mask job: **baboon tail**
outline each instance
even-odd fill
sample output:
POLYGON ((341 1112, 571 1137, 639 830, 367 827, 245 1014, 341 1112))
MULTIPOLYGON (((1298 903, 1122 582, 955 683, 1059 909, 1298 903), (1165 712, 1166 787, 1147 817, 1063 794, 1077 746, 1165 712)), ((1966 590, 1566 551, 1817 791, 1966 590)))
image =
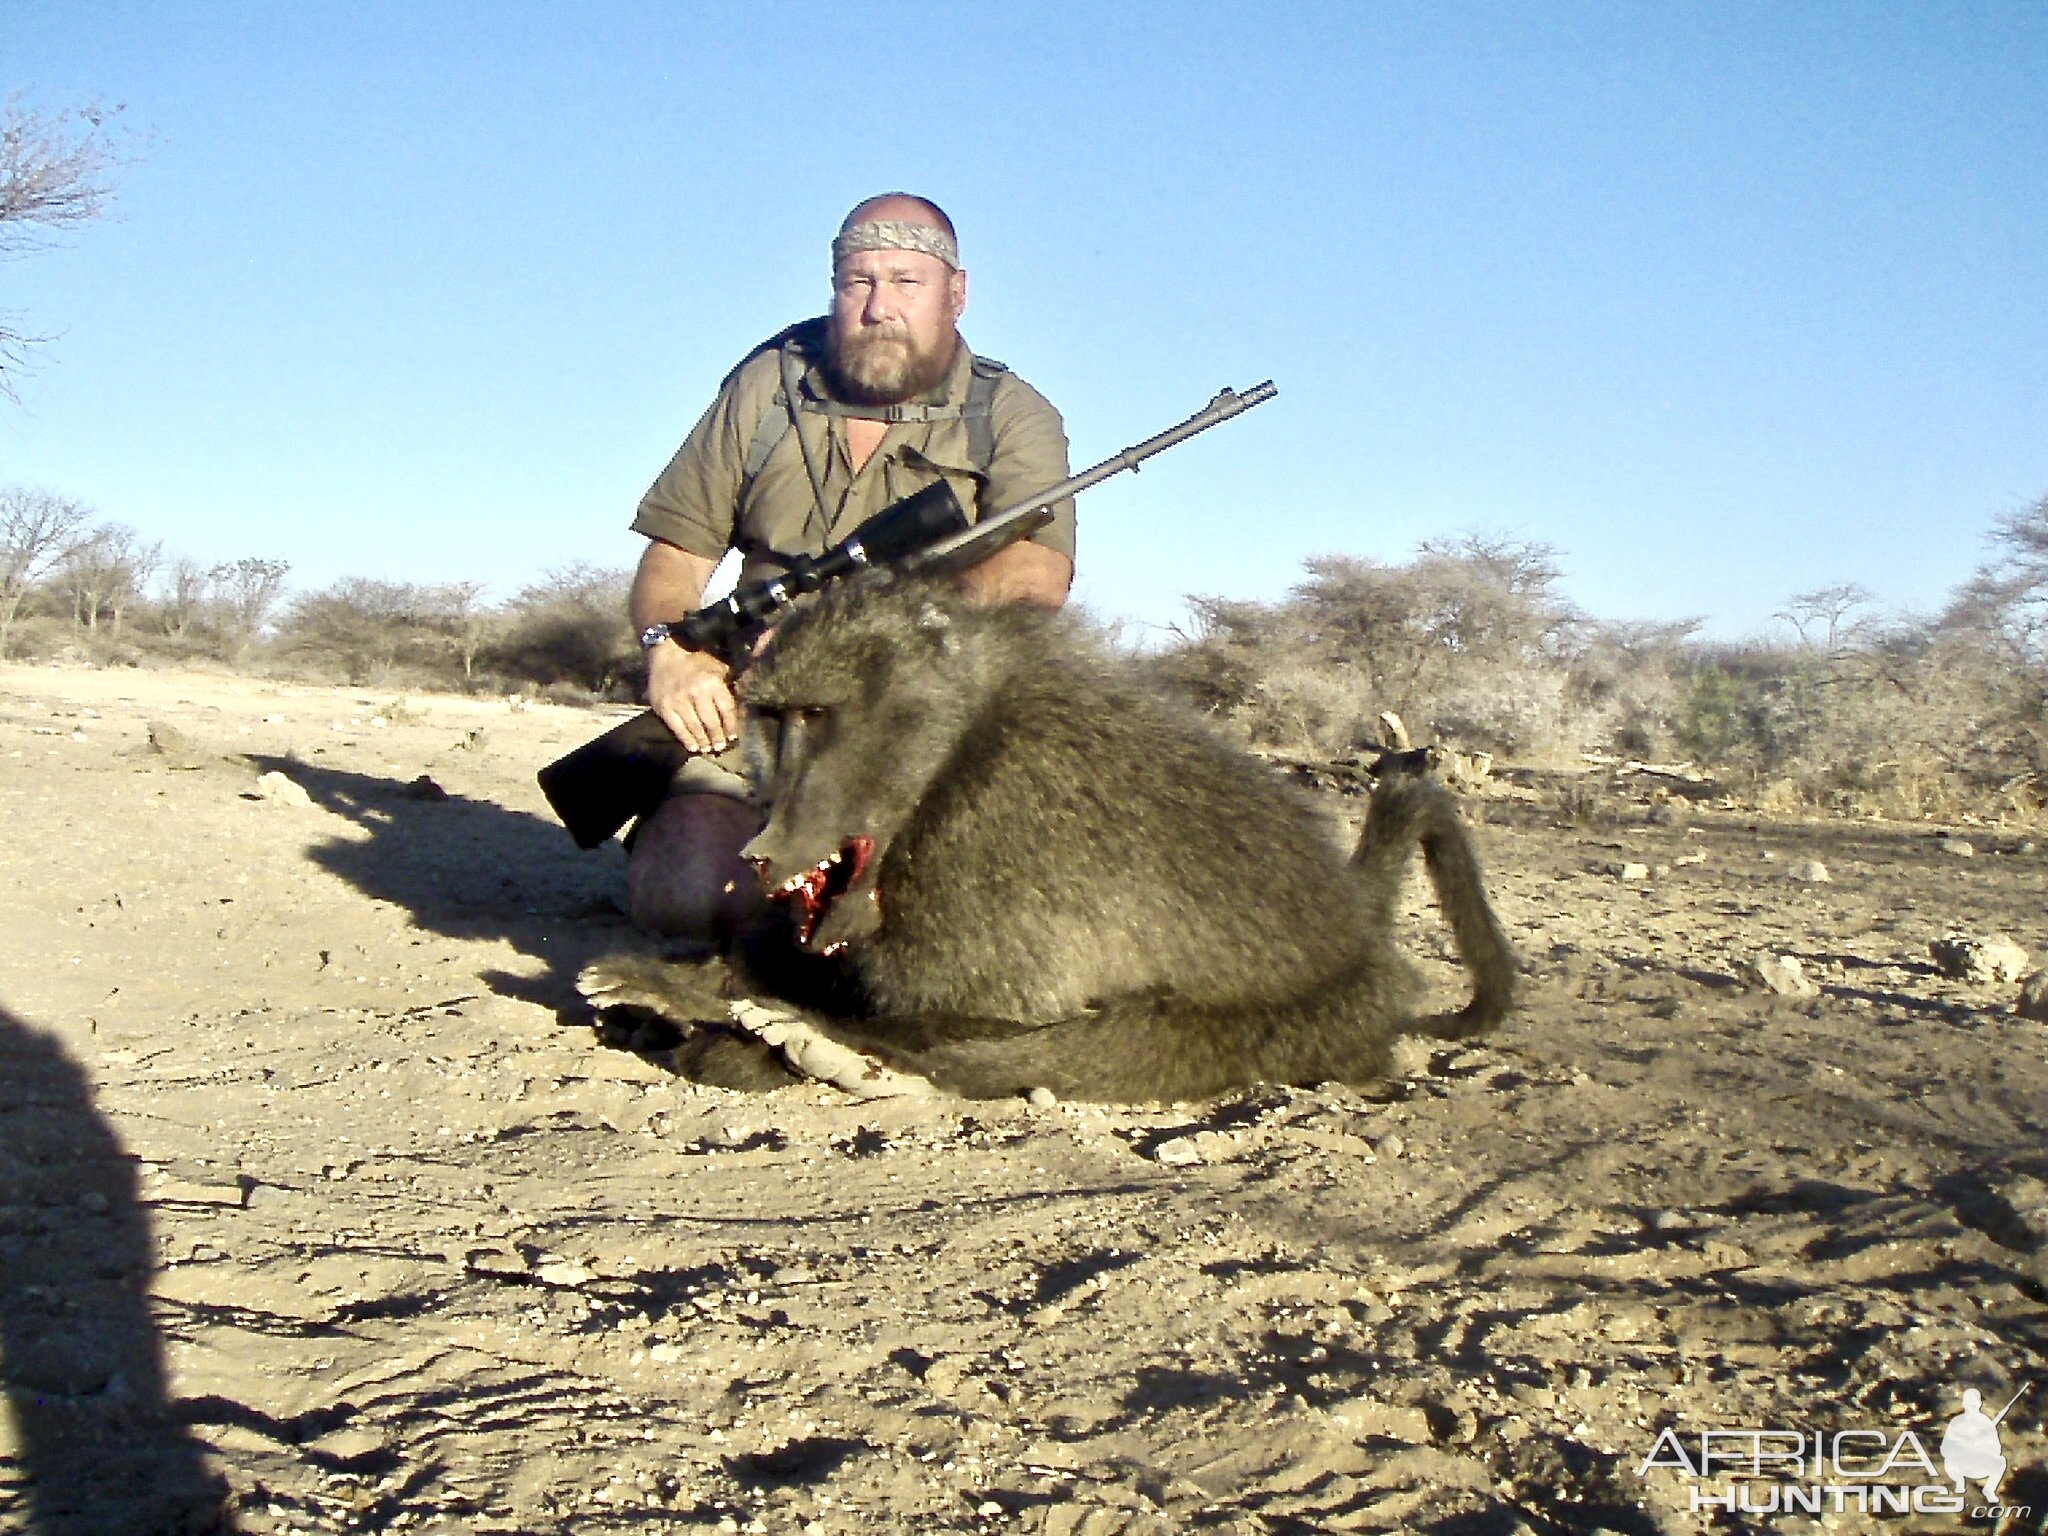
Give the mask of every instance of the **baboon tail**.
POLYGON ((1385 775, 1373 792, 1367 822, 1351 863, 1375 903, 1372 918, 1384 932, 1390 930, 1411 850, 1419 844, 1440 907, 1472 983, 1472 998, 1460 1011, 1414 1020, 1408 1031, 1445 1039, 1466 1038, 1493 1028, 1513 1007, 1517 971, 1512 949, 1488 901, 1476 853, 1451 793, 1430 779, 1405 773, 1385 775))

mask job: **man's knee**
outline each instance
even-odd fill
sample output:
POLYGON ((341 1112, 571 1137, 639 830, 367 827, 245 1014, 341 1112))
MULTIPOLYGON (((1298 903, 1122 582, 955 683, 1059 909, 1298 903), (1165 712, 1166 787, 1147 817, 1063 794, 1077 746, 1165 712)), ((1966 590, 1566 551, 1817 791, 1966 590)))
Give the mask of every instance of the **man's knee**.
POLYGON ((666 800, 637 827, 627 867, 629 912, 635 925, 650 933, 726 945, 762 904, 757 878, 738 852, 761 827, 761 812, 745 802, 715 794, 676 794, 666 800))

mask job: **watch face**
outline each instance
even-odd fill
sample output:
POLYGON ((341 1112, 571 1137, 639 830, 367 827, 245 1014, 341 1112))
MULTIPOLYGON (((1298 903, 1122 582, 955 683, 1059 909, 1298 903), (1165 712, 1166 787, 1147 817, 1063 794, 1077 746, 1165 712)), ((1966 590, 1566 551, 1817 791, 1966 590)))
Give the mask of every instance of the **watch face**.
POLYGON ((641 632, 639 639, 640 646, 644 649, 652 649, 670 636, 669 626, 664 623, 658 623, 648 627, 641 632))

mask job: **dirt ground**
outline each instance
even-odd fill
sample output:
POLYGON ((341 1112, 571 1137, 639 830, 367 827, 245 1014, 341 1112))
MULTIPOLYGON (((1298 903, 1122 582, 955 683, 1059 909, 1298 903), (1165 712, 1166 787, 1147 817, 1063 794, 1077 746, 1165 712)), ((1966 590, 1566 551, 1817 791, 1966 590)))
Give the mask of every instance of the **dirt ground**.
MULTIPOLYGON (((1529 968, 1528 1005, 1486 1046, 1410 1050, 1411 1077, 1382 1091, 1262 1088, 1210 1104, 1144 1108, 854 1101, 820 1085, 755 1097, 696 1087, 598 1036, 571 985, 584 961, 624 941, 617 848, 579 854, 539 800, 533 769, 608 724, 605 713, 174 674, 0 667, 0 1349, 10 1409, 0 1432, 0 1529, 29 1531, 844 1532, 2038 1530, 2048 1499, 2048 1026, 2013 1016, 2017 984, 1950 981, 1928 959, 1944 929, 2004 933, 2048 964, 2048 856, 2022 831, 1959 827, 1971 856, 1922 825, 1770 820, 1727 807, 1654 808, 1637 794, 1500 786, 1470 799, 1502 914, 1529 968), (1973 1387, 2002 1421, 2004 1514, 1941 1513, 1940 1439, 1973 1387), (1800 959, 1820 995, 1782 998, 1735 979, 1764 950, 1800 959), (1920 1487, 1921 1514, 1863 1511, 1880 1462, 1886 1490, 1920 1487), (259 792, 270 769, 305 789, 309 804, 259 792), (1826 1513, 1743 1513, 1795 1493, 1826 1513)), ((1449 949, 1417 896, 1411 941, 1448 987, 1449 949)))

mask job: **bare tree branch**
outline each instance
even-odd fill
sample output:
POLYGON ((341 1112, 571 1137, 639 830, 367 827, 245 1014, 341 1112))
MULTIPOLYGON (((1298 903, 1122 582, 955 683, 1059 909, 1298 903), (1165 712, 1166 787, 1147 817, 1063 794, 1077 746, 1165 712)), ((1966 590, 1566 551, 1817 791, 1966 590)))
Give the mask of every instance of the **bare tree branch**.
MULTIPOLYGON (((68 112, 36 112, 18 92, 0 104, 0 260, 11 259, 54 242, 66 233, 100 216, 111 194, 111 173, 120 160, 109 126, 123 108, 90 104, 68 112)), ((15 398, 15 380, 27 368, 33 349, 46 338, 21 330, 18 318, 0 312, 0 397, 15 398)))

